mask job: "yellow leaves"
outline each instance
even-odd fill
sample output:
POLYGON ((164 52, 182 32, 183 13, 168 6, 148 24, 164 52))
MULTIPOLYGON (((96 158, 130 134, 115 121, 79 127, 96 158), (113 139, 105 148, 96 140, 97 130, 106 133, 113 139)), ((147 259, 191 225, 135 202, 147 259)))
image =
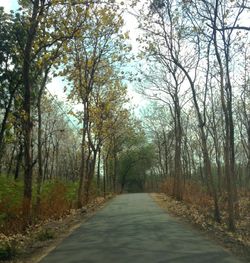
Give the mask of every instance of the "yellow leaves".
POLYGON ((37 52, 39 50, 39 46, 38 43, 35 43, 33 46, 34 52, 37 52))
POLYGON ((65 55, 63 55, 61 61, 62 63, 66 65, 68 61, 68 57, 65 55))
POLYGON ((70 115, 77 118, 78 117, 76 113, 72 110, 71 110, 67 113, 70 115))
POLYGON ((78 38, 82 36, 82 34, 81 30, 77 30, 74 34, 75 37, 78 38))
POLYGON ((129 32, 126 32, 124 35, 125 40, 126 39, 129 39, 129 32))
POLYGON ((19 113, 21 119, 25 120, 26 122, 28 119, 28 117, 25 111, 23 110, 22 109, 19 113))
POLYGON ((86 66, 89 70, 90 69, 93 67, 94 63, 94 58, 91 58, 87 60, 86 66))
POLYGON ((84 10, 83 10, 81 6, 77 5, 79 6, 76 6, 76 12, 79 14, 83 13, 84 10))
POLYGON ((102 23, 105 25, 110 23, 110 21, 111 21, 109 16, 107 15, 109 14, 106 14, 102 16, 102 23))
POLYGON ((52 56, 48 53, 46 53, 43 58, 45 61, 49 61, 51 57, 52 56))
POLYGON ((56 5, 60 3, 61 0, 52 0, 51 3, 52 5, 56 5))
POLYGON ((8 123, 12 125, 15 121, 16 119, 13 113, 9 113, 8 118, 8 123))

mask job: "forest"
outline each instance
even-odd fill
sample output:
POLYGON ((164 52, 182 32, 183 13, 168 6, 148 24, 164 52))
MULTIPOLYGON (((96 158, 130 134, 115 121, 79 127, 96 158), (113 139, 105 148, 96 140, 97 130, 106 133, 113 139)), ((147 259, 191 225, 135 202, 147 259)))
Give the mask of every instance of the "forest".
POLYGON ((98 198, 108 199, 113 195, 124 193, 147 192, 163 193, 177 204, 186 204, 186 209, 192 214, 195 208, 198 222, 202 215, 201 225, 205 221, 235 235, 237 240, 249 246, 250 240, 250 67, 249 33, 250 5, 248 0, 131 0, 127 1, 111 0, 18 0, 19 10, 7 12, 0 6, 0 255, 4 254, 8 246, 7 237, 25 232, 39 223, 52 218, 59 219, 66 216, 74 209, 81 209, 98 198), (140 113, 135 110, 129 94, 131 86, 148 102, 140 108, 140 113), (66 100, 61 100, 47 87, 55 79, 59 79, 66 100), (136 39, 132 39, 126 27, 127 19, 132 16, 137 19, 136 39))

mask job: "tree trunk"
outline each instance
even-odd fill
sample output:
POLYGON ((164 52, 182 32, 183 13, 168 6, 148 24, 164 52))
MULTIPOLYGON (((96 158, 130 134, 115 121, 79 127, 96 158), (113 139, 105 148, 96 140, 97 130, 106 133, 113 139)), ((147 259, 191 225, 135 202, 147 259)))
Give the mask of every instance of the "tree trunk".
MULTIPOLYGON (((247 167, 246 181, 246 185, 249 186, 250 182, 250 120, 249 118, 247 127, 248 141, 248 153, 247 160, 248 158, 247 167)), ((250 116, 249 117, 250 119, 250 116)))
POLYGON ((9 177, 12 171, 12 167, 15 153, 17 146, 15 143, 11 152, 11 157, 8 168, 7 172, 7 176, 9 177))
POLYGON ((163 129, 164 144, 165 160, 165 176, 168 177, 169 173, 169 167, 168 163, 169 161, 168 154, 168 150, 169 150, 167 146, 167 140, 165 131, 163 129))
POLYGON ((21 141, 20 140, 19 147, 19 152, 17 156, 16 167, 15 171, 15 175, 14 179, 17 180, 19 176, 20 164, 21 166, 23 151, 23 146, 21 141))
POLYGON ((11 92, 7 107, 5 111, 1 126, 0 135, 0 173, 1 175, 2 165, 2 160, 4 153, 4 136, 6 128, 6 126, 10 110, 11 110, 11 107, 15 92, 17 88, 17 85, 14 90, 11 92))
POLYGON ((174 187, 174 194, 175 198, 179 201, 181 201, 183 197, 182 174, 182 169, 181 154, 182 134, 181 120, 179 103, 178 101, 177 94, 175 94, 175 98, 174 103, 175 104, 174 109, 175 133, 175 168, 174 187))
POLYGON ((88 163, 87 176, 84 187, 84 193, 85 197, 84 200, 86 204, 89 202, 89 194, 90 190, 94 175, 95 171, 96 161, 97 154, 97 150, 94 151, 93 159, 90 159, 88 163))
POLYGON ((31 118, 31 89, 30 76, 31 56, 32 48, 39 22, 39 17, 42 13, 41 9, 39 15, 39 0, 34 0, 33 3, 32 16, 30 20, 30 27, 28 33, 28 37, 25 45, 23 57, 24 57, 23 68, 22 67, 23 73, 24 99, 23 100, 23 108, 25 116, 23 119, 24 148, 24 162, 25 166, 24 175, 24 187, 23 206, 23 210, 24 224, 26 225, 31 222, 31 210, 32 188, 32 163, 31 146, 31 142, 32 128, 33 126, 31 118))
MULTIPOLYGON (((227 98, 227 103, 225 100, 225 93, 224 88, 225 90, 224 79, 224 70, 218 46, 217 39, 217 24, 218 14, 219 2, 220 1, 216 0, 214 13, 213 26, 213 41, 215 49, 215 53, 219 66, 220 78, 220 82, 221 102, 225 120, 225 129, 226 133, 225 140, 225 149, 224 153, 225 165, 225 173, 227 182, 228 198, 228 226, 230 231, 235 231, 235 219, 234 196, 235 194, 233 190, 234 186, 234 142, 231 141, 234 140, 233 130, 232 123, 233 125, 232 118, 232 114, 230 109, 231 105, 230 98, 227 98)), ((227 89, 230 89, 230 86, 227 86, 227 89)))
POLYGON ((103 156, 103 197, 106 198, 106 157, 103 156))
POLYGON ((43 173, 42 154, 42 125, 41 106, 41 98, 39 95, 38 102, 38 106, 37 104, 38 112, 38 166, 37 185, 37 193, 36 206, 37 212, 38 212, 40 208, 41 194, 41 186, 43 177, 43 173))
POLYGON ((42 153, 42 118, 41 105, 41 101, 44 89, 45 89, 46 84, 49 70, 47 69, 46 68, 45 73, 39 92, 37 104, 38 116, 38 148, 37 146, 38 154, 38 166, 37 185, 37 194, 36 205, 37 213, 39 213, 41 198, 41 188, 43 177, 43 172, 42 153))
POLYGON ((113 171, 113 192, 116 193, 117 189, 116 190, 117 185, 115 184, 117 184, 116 180, 117 182, 117 163, 118 165, 117 157, 116 142, 115 136, 114 138, 114 142, 113 157, 114 162, 113 171))
POLYGON ((78 208, 81 208, 83 204, 83 193, 85 180, 86 174, 86 168, 87 170, 86 163, 86 147, 85 143, 86 139, 86 136, 88 125, 88 102, 85 101, 84 104, 84 112, 82 134, 81 151, 81 155, 80 174, 79 184, 78 193, 78 208))
POLYGON ((97 181, 98 193, 100 189, 100 170, 101 156, 101 147, 99 147, 98 152, 98 159, 97 174, 97 181))

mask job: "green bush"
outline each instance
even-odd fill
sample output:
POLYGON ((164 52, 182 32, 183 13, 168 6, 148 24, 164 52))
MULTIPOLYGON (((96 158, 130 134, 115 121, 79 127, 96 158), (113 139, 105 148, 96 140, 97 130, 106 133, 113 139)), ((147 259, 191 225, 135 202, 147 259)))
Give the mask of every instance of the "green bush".
MULTIPOLYGON (((61 186, 65 187, 66 191, 65 198, 67 201, 73 201, 76 199, 78 186, 78 182, 68 182, 60 180, 54 180, 52 181, 48 181, 43 184, 42 187, 41 191, 42 199, 46 199, 54 190, 56 188, 59 186, 61 186)), ((36 192, 34 189, 34 193, 33 197, 35 200, 35 196, 36 192)), ((36 186, 35 187, 36 189, 36 186)))
MULTIPOLYGON (((32 211, 32 219, 35 223, 38 220, 44 220, 51 218, 58 219, 67 214, 74 205, 77 196, 78 182, 69 182, 62 180, 52 180, 44 182, 41 188, 41 200, 39 210, 37 210, 36 202, 37 198, 37 187, 35 179, 34 181, 32 195, 33 210, 32 211)), ((10 178, 2 176, 0 179, 0 232, 1 232, 7 235, 22 232, 23 230, 22 204, 23 198, 23 182, 18 181, 14 181, 13 178, 10 178)), ((4 252, 7 249, 3 249, 4 252)), ((46 238, 50 237, 48 235, 46 238)))
POLYGON ((10 201, 8 205, 9 206, 10 205, 12 206, 8 208, 10 209, 21 204, 23 196, 23 182, 19 181, 15 181, 11 178, 10 178, 2 176, 0 178, 0 203, 2 202, 6 202, 6 200, 10 201))
POLYGON ((0 261, 6 260, 10 260, 14 258, 16 256, 17 252, 17 248, 15 242, 4 241, 0 241, 0 261))
POLYGON ((43 230, 39 232, 37 236, 37 240, 42 241, 51 240, 49 239, 54 239, 55 235, 52 230, 48 229, 43 229, 43 230))

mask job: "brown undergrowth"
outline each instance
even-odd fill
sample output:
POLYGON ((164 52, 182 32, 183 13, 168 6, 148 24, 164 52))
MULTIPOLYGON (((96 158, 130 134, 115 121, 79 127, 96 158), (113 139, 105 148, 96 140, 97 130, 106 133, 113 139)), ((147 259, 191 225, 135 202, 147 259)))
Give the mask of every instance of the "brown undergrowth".
MULTIPOLYGON (((57 181, 53 181, 55 182, 50 182, 44 185, 41 195, 41 199, 39 209, 36 202, 36 188, 34 187, 33 191, 34 195, 32 200, 32 204, 31 219, 30 218, 31 225, 35 225, 42 221, 49 219, 58 219, 70 213, 70 210, 74 208, 73 200, 75 199, 76 186, 72 182, 71 184, 63 182, 57 181)), ((21 234, 26 231, 25 226, 27 225, 24 218, 22 214, 23 186, 22 182, 14 182, 10 180, 6 181, 2 183, 4 184, 0 190, 0 233, 7 236, 15 234, 21 234)))
MULTIPOLYGON (((22 213, 23 187, 23 181, 14 181, 9 178, 2 177, 0 180, 0 261, 13 258, 29 244, 29 240, 35 240, 42 241, 52 239, 54 238, 54 229, 47 229, 46 226, 55 224, 68 218, 72 218, 79 217, 80 214, 85 214, 91 207, 95 207, 104 202, 104 198, 98 197, 96 187, 93 185, 90 190, 89 203, 84 209, 76 210, 77 204, 76 200, 77 198, 78 182, 61 181, 57 180, 46 181, 43 185, 41 191, 40 205, 37 207, 36 185, 33 186, 33 194, 31 216, 29 226, 22 213)), ((62 224, 59 228, 63 228, 62 224)))
POLYGON ((42 255, 47 253, 46 250, 50 250, 50 246, 51 247, 55 246, 62 238, 64 238, 83 221, 92 215, 95 210, 103 206, 106 201, 111 198, 111 194, 105 199, 102 197, 97 197, 92 200, 84 209, 71 209, 66 213, 62 213, 60 217, 51 217, 40 221, 36 224, 30 226, 25 232, 6 235, 2 233, 0 235, 0 257, 0 261, 13 262, 37 262, 37 259, 42 257, 42 255))
POLYGON ((221 223, 216 223, 213 218, 213 200, 206 192, 204 188, 197 183, 191 182, 186 182, 185 189, 182 202, 173 199, 171 195, 172 182, 167 181, 162 188, 164 194, 154 194, 153 197, 160 205, 172 214, 186 220, 207 233, 212 235, 212 237, 219 241, 223 246, 231 250, 236 255, 240 256, 248 262, 250 262, 250 192, 243 190, 239 191, 239 207, 240 215, 236 222, 236 232, 232 232, 228 231, 227 222, 227 204, 225 194, 221 194, 219 202, 221 214, 221 223))

